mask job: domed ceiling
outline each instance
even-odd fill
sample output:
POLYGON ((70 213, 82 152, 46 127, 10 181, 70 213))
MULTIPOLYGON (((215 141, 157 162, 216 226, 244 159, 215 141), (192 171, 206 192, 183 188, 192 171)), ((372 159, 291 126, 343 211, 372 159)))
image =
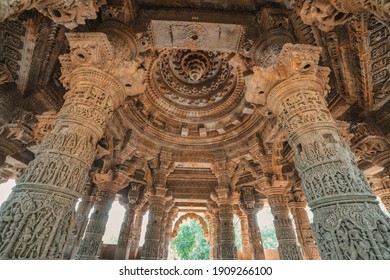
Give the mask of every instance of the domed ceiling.
MULTIPOLYGON (((123 121, 139 132, 141 136, 153 141, 157 144, 167 146, 173 146, 183 148, 200 148, 205 149, 209 147, 215 149, 215 144, 222 146, 240 139, 257 128, 262 118, 259 112, 254 109, 251 105, 245 102, 245 84, 243 76, 244 62, 237 55, 232 60, 232 54, 223 52, 182 49, 166 49, 159 52, 158 56, 153 59, 147 67, 146 92, 130 102, 121 115, 123 121)), ((195 34, 193 40, 197 39, 195 34)))

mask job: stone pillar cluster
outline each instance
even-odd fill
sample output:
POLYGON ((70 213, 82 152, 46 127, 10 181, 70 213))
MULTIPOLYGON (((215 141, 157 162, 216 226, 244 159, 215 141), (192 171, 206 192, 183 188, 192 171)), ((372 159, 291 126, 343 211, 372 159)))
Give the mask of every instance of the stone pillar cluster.
POLYGON ((329 69, 318 66, 321 49, 313 46, 285 44, 279 56, 278 63, 264 70, 264 77, 272 73, 279 76, 277 80, 262 79, 264 91, 268 93, 267 104, 270 109, 277 117, 288 137, 288 141, 295 154, 294 159, 296 167, 302 180, 302 187, 314 216, 313 228, 322 259, 388 259, 389 244, 385 241, 390 231, 390 224, 389 219, 381 210, 367 180, 356 164, 354 157, 347 144, 342 141, 338 128, 329 111, 324 97, 329 89, 328 80, 329 69))

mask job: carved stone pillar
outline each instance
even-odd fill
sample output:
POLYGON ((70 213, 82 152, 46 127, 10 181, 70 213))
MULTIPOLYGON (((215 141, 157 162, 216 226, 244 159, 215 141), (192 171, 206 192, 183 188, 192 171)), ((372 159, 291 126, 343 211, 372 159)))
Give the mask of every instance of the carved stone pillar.
POLYGON ((215 211, 215 234, 214 259, 219 260, 223 259, 222 258, 221 251, 221 222, 219 214, 219 210, 218 207, 215 211))
POLYGON ((298 241, 301 247, 304 259, 309 260, 319 260, 320 258, 319 252, 317 246, 315 242, 314 235, 311 228, 310 223, 306 209, 306 202, 302 190, 298 189, 294 189, 293 191, 288 194, 289 200, 288 205, 293 216, 295 222, 296 230, 298 241))
POLYGON ((96 195, 96 199, 93 206, 94 207, 94 211, 91 216, 85 232, 85 236, 81 242, 78 252, 75 259, 82 259, 86 260, 91 259, 99 259, 98 253, 102 245, 102 238, 104 234, 108 217, 108 215, 115 197, 115 193, 111 191, 99 190, 96 195))
POLYGON ((155 194, 151 195, 148 199, 149 203, 149 220, 146 231, 145 238, 145 242, 143 246, 141 259, 145 259, 157 260, 159 256, 160 240, 163 229, 163 220, 165 209, 165 205, 168 198, 166 197, 167 189, 158 187, 155 194))
POLYGON ((322 259, 385 259, 389 258, 388 252, 390 245, 384 241, 390 233, 390 227, 389 218, 381 210, 364 175, 357 167, 353 156, 347 144, 342 141, 337 127, 328 109, 324 96, 329 88, 328 79, 329 69, 317 66, 321 52, 320 48, 310 46, 286 44, 281 53, 277 64, 265 70, 262 80, 264 92, 269 92, 267 102, 269 107, 287 133, 289 143, 295 154, 294 161, 302 181, 302 186, 314 216, 313 228, 322 259), (270 78, 271 72, 279 77, 270 78))
POLYGON ((280 260, 298 260, 303 259, 302 256, 301 251, 297 242, 293 226, 292 221, 289 216, 288 200, 286 194, 287 181, 274 181, 271 188, 266 189, 266 194, 268 198, 268 202, 271 209, 271 212, 274 217, 274 225, 277 239, 279 244, 278 248, 280 260))
POLYGON ((173 207, 168 214, 167 225, 165 229, 165 237, 163 250, 163 254, 162 258, 163 260, 167 260, 169 251, 169 247, 170 237, 172 230, 173 222, 177 216, 178 212, 178 208, 177 207, 173 207))
POLYGON ((264 203, 256 197, 254 188, 250 186, 240 188, 241 194, 240 207, 242 211, 247 217, 249 239, 251 247, 250 251, 251 253, 251 259, 258 260, 265 260, 265 254, 264 250, 260 231, 257 219, 257 212, 263 208, 264 203))
POLYGON ((206 217, 209 223, 210 233, 210 257, 208 257, 212 260, 216 260, 219 259, 219 222, 219 215, 217 206, 214 202, 210 200, 207 204, 208 212, 206 213, 206 217))
POLYGON ((97 141, 102 137, 107 121, 113 111, 125 97, 124 87, 112 76, 93 66, 96 63, 107 63, 112 55, 109 51, 113 49, 102 34, 83 33, 83 35, 76 34, 68 35, 72 55, 65 55, 61 58, 63 69, 65 86, 70 88, 65 97, 64 105, 58 114, 55 127, 42 143, 35 157, 19 180, 7 202, 2 205, 0 213, 1 217, 11 217, 6 219, 2 218, 0 222, 3 231, 0 249, 1 259, 35 259, 62 258, 65 243, 74 212, 75 205, 82 191, 87 175, 95 156, 97 141), (80 45, 80 36, 84 39, 80 45), (90 48, 87 53, 84 48, 90 48))
POLYGON ((1 22, 11 16, 16 16, 24 11, 35 8, 42 13, 50 18, 57 23, 62 24, 71 29, 76 27, 80 24, 85 24, 86 19, 96 19, 96 13, 101 5, 105 3, 105 1, 97 0, 75 1, 59 0, 60 1, 52 0, 6 0, 0 2, 0 22, 1 22))
POLYGON ((127 251, 126 255, 128 256, 128 259, 135 259, 137 255, 139 246, 140 239, 141 235, 143 218, 148 208, 148 204, 147 204, 142 207, 143 208, 137 209, 136 208, 134 221, 133 228, 129 237, 129 240, 127 246, 127 251))
MULTIPOLYGON (((160 235, 160 240, 159 245, 160 243, 158 258, 160 260, 164 258, 165 250, 165 246, 166 242, 167 242, 169 243, 169 239, 166 241, 166 237, 167 235, 166 231, 170 232, 172 228, 172 224, 169 228, 169 222, 168 222, 170 217, 169 216, 170 211, 174 205, 174 201, 172 199, 171 201, 167 201, 165 205, 164 214, 162 220, 162 227, 160 235)), ((168 239, 169 237, 169 235, 168 234, 168 239)))
POLYGON ((94 181, 99 190, 96 195, 96 198, 94 204, 94 211, 91 216, 85 232, 85 234, 76 257, 76 259, 98 259, 102 243, 102 239, 105 232, 110 210, 116 194, 119 190, 127 186, 130 180, 130 179, 126 173, 119 170, 113 172, 109 171, 108 173, 96 173, 95 176, 94 181))
POLYGON ((248 217, 246 213, 243 211, 239 211, 238 215, 240 219, 241 229, 242 248, 243 258, 245 260, 251 260, 253 259, 252 246, 250 236, 248 221, 248 217))
POLYGON ((133 228, 135 213, 136 215, 136 210, 144 205, 144 201, 137 203, 139 198, 141 185, 142 184, 132 183, 127 194, 125 198, 122 198, 122 202, 126 210, 123 222, 122 223, 120 231, 117 245, 115 253, 115 260, 122 260, 126 259, 127 245, 133 228))
POLYGON ((88 223, 88 216, 93 206, 97 189, 92 184, 88 183, 85 188, 81 202, 79 203, 76 215, 71 234, 66 243, 64 255, 64 259, 74 259, 78 251, 79 247, 81 241, 88 223))
POLYGON ((219 210, 219 214, 220 238, 219 242, 220 246, 220 258, 226 260, 233 259, 237 259, 237 249, 235 245, 235 238, 233 220, 233 201, 236 199, 232 199, 232 194, 229 193, 229 189, 225 188, 217 188, 215 193, 213 193, 211 198, 217 203, 219 210))

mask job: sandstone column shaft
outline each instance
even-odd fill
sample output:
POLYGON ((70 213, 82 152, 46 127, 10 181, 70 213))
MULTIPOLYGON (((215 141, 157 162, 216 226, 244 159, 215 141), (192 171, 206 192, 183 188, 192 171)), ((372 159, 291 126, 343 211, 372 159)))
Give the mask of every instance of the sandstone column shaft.
POLYGON ((329 111, 324 96, 329 87, 327 83, 328 69, 317 66, 321 49, 310 46, 286 44, 279 57, 279 61, 275 69, 285 69, 285 75, 286 79, 273 86, 268 96, 268 105, 275 114, 287 133, 289 143, 295 154, 294 161, 302 181, 302 186, 309 205, 314 215, 313 228, 322 259, 389 259, 390 244, 386 241, 390 233, 390 227, 389 218, 381 210, 364 175, 358 168, 348 145, 342 141, 338 128, 329 111))
POLYGON ((151 259, 149 260, 154 260, 158 259, 159 254, 160 242, 161 233, 163 228, 163 223, 162 225, 163 220, 165 204, 165 198, 158 196, 154 196, 149 199, 149 220, 146 231, 145 238, 145 242, 143 246, 141 258, 146 260, 151 259))
POLYGON ((102 82, 99 78, 105 78, 105 74, 99 70, 91 68, 79 68, 72 73, 71 83, 71 89, 65 96, 65 102, 57 117, 57 121, 53 130, 42 143, 36 157, 28 166, 8 200, 1 207, 1 217, 10 217, 1 219, 2 237, 0 241, 0 256, 4 259, 35 259, 62 258, 66 238, 74 213, 75 205, 82 191, 89 170, 96 153, 96 143, 102 136, 106 125, 106 121, 112 109, 107 104, 112 102, 110 92, 96 86, 102 82))
POLYGON ((134 227, 130 234, 128 243, 127 248, 127 253, 128 259, 135 259, 137 255, 138 251, 141 234, 143 219, 144 216, 146 211, 143 209, 137 209, 135 214, 134 223, 134 227))
POLYGON ((271 208, 271 211, 274 217, 274 223, 276 234, 277 239, 279 244, 278 248, 279 254, 280 259, 285 260, 297 260, 302 259, 302 255, 299 247, 297 243, 295 234, 292 222, 289 216, 289 211, 287 203, 287 197, 283 194, 272 194, 268 196, 268 201, 271 208))
POLYGON ((84 195, 80 203, 79 203, 74 224, 73 226, 73 230, 70 237, 67 242, 64 255, 64 259, 73 259, 76 255, 78 251, 79 247, 81 241, 87 226, 88 222, 88 216, 93 206, 94 202, 94 196, 90 195, 84 195))
POLYGON ((96 196, 96 199, 94 205, 94 210, 91 216, 85 232, 84 238, 81 242, 79 250, 76 257, 78 259, 82 259, 86 260, 91 259, 98 259, 99 257, 98 252, 99 254, 102 244, 102 239, 105 232, 106 226, 108 219, 110 210, 113 202, 115 198, 115 192, 109 191, 99 190, 96 196))
POLYGON ((252 247, 252 251, 253 259, 256 260, 265 260, 265 254, 262 240, 260 230, 257 219, 257 214, 256 216, 257 211, 253 210, 252 211, 248 211, 248 226, 250 235, 250 239, 252 247))
POLYGON ((117 246, 115 253, 115 259, 118 260, 122 260, 126 259, 126 256, 127 246, 132 229, 133 231, 134 220, 136 212, 135 205, 131 204, 126 206, 126 210, 124 218, 124 221, 122 222, 121 229, 119 235, 117 246))
POLYGON ((319 253, 310 224, 309 218, 305 208, 307 204, 304 202, 294 202, 289 204, 290 210, 293 216, 295 222, 297 237, 303 253, 303 258, 309 260, 316 260, 320 259, 319 253))
POLYGON ((243 259, 246 260, 252 260, 253 258, 252 246, 248 221, 248 217, 246 213, 242 213, 239 217, 240 217, 241 230, 242 242, 242 247, 243 259))
POLYGON ((226 202, 219 204, 220 233, 220 241, 221 259, 228 260, 237 259, 237 249, 235 245, 234 233, 233 214, 233 205, 226 202))

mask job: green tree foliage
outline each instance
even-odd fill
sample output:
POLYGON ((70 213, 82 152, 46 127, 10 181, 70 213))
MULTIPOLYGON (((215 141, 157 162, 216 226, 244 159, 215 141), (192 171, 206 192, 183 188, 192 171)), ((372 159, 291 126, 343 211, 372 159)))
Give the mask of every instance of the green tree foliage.
POLYGON ((201 226, 199 222, 194 220, 190 220, 190 222, 185 224, 181 225, 178 231, 177 237, 171 241, 171 247, 177 256, 182 260, 208 260, 209 256, 210 246, 208 241, 204 237, 204 233, 201 226))
POLYGON ((278 245, 277 239, 276 237, 275 228, 267 226, 261 229, 261 233, 263 244, 264 249, 277 249, 278 245))

